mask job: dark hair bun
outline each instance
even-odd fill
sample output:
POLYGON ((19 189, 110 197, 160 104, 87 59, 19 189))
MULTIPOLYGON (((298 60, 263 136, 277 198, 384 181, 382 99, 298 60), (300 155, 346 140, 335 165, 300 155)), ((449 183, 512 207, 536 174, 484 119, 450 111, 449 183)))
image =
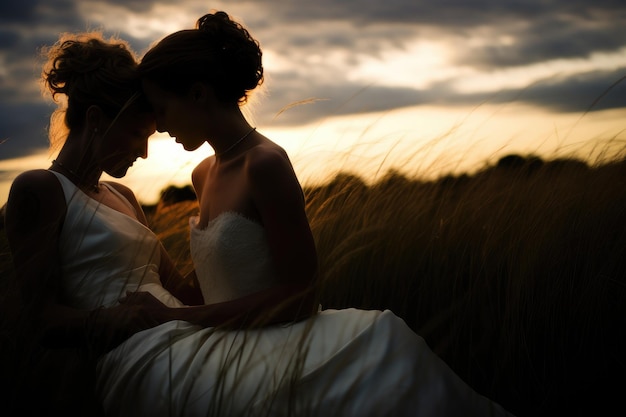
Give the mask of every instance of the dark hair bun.
POLYGON ((244 104, 247 100, 250 92, 263 82, 262 53, 259 44, 241 24, 235 21, 226 13, 220 11, 202 16, 197 21, 195 29, 180 30, 165 37, 145 54, 139 66, 139 73, 142 79, 147 79, 156 83, 163 89, 179 94, 185 94, 193 84, 199 81, 209 83, 215 92, 217 99, 225 103, 233 103, 244 104))
POLYGON ((234 89, 240 91, 245 98, 245 92, 255 88, 263 82, 262 52, 258 43, 241 24, 231 19, 227 13, 219 11, 214 13, 205 15, 198 19, 196 26, 198 30, 206 34, 209 41, 222 69, 221 74, 226 76, 234 89))

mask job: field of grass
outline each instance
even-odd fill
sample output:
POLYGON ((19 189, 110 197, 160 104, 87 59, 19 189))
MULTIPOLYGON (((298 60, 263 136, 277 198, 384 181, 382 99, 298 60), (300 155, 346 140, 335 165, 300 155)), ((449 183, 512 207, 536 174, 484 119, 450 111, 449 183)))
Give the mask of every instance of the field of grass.
MULTIPOLYGON (((319 252, 321 302, 325 308, 357 307, 368 309, 390 309, 408 323, 471 386, 519 416, 594 415, 621 405, 626 386, 626 161, 619 158, 593 167, 576 160, 561 159, 546 161, 537 158, 512 155, 472 175, 450 176, 431 181, 408 178, 392 172, 373 185, 345 172, 323 186, 305 189, 308 213, 319 252)), ((151 225, 183 272, 190 268, 187 218, 197 210, 195 201, 148 208, 151 225)), ((18 322, 12 289, 10 259, 4 235, 0 231, 0 259, 2 320, 0 339, 5 345, 0 354, 20 352, 19 347, 10 349, 22 340, 13 322, 18 322)), ((19 361, 11 361, 10 371, 20 373, 19 361)))

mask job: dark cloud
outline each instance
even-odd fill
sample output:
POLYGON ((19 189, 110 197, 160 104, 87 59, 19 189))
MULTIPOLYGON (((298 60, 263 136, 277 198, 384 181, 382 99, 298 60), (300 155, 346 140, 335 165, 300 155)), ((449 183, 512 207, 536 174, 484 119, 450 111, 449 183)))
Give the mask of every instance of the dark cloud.
POLYGON ((14 31, 4 29, 0 29, 0 50, 4 50, 12 48, 15 48, 18 44, 21 38, 20 34, 14 31))
POLYGON ((38 0, 24 0, 14 1, 6 0, 0 3, 0 22, 21 22, 30 20, 34 14, 36 5, 38 4, 38 0))
MULTIPOLYGON (((339 115, 393 110, 398 107, 433 104, 453 106, 480 103, 518 101, 563 111, 584 111, 614 82, 624 75, 626 69, 612 72, 594 72, 540 81, 525 89, 505 89, 496 93, 459 94, 448 87, 455 80, 446 80, 422 89, 394 87, 347 80, 344 75, 358 64, 357 54, 381 58, 383 51, 403 49, 409 41, 425 37, 459 43, 453 54, 457 64, 483 70, 518 67, 563 58, 586 58, 596 52, 615 52, 626 46, 626 3, 622 0, 472 0, 384 0, 319 0, 313 1, 246 0, 228 4, 227 11, 242 18, 263 46, 300 69, 271 75, 270 94, 259 109, 260 122, 291 125, 339 115), (323 62, 319 68, 302 64, 304 58, 315 53, 330 61, 330 53, 340 50, 342 63, 323 62), (292 107, 277 116, 284 107, 309 98, 319 99, 292 107), (474 35, 485 40, 468 46, 463 42, 474 35)), ((39 48, 55 42, 61 32, 84 31, 94 24, 93 17, 81 16, 78 0, 0 1, 0 143, 0 159, 27 153, 47 146, 45 130, 52 107, 44 102, 38 90, 37 80, 42 62, 38 55, 39 48)), ((99 3, 125 8, 130 12, 149 15, 157 4, 170 4, 164 0, 82 0, 82 4, 99 3)), ((622 82, 595 104, 593 110, 626 106, 626 95, 622 82)), ((114 32, 129 42, 135 51, 143 52, 153 40, 131 35, 130 28, 114 32)), ((199 15, 190 15, 186 27, 191 27, 199 15)), ((180 0, 177 7, 185 8, 185 0, 180 0)), ((198 2, 189 9, 198 10, 198 2)), ((106 27, 109 22, 96 21, 106 27)))
MULTIPOLYGON (((54 105, 42 97, 38 82, 44 58, 42 54, 42 48, 54 44, 58 39, 60 33, 85 31, 89 29, 99 29, 89 27, 90 23, 79 14, 76 1, 69 0, 21 1, 0 2, 0 21, 5 23, 0 30, 0 159, 27 155, 35 151, 47 148, 48 144, 46 130, 50 114, 54 109, 54 105)), ((129 42, 135 51, 141 51, 149 45, 150 40, 145 40, 123 34, 112 33, 104 31, 105 36, 118 35, 129 42)), ((138 1, 134 4, 143 3, 138 1)))
MULTIPOLYGON (((474 47, 466 51, 459 51, 458 63, 483 68, 489 66, 515 66, 550 59, 579 57, 583 58, 596 51, 616 51, 626 45, 626 2, 617 0, 579 1, 560 0, 547 2, 538 0, 503 1, 499 0, 427 0, 396 0, 374 1, 352 0, 321 0, 313 2, 280 2, 280 8, 277 0, 255 0, 255 3, 263 4, 275 11, 275 20, 287 25, 292 24, 300 28, 323 22, 351 22, 354 30, 350 40, 341 39, 337 44, 358 42, 358 38, 376 26, 393 24, 392 28, 404 28, 397 32, 388 31, 387 36, 378 40, 394 41, 400 44, 409 39, 406 35, 407 28, 411 28, 417 33, 444 33, 461 37, 470 37, 474 30, 488 31, 494 35, 493 43, 474 47), (514 44, 501 46, 496 37, 509 36, 514 44)), ((329 32, 306 30, 297 34, 299 45, 318 44, 324 39, 329 44, 334 43, 329 32)), ((273 22, 258 22, 258 28, 271 26, 273 22)))
POLYGON ((530 24, 497 29, 498 36, 506 36, 511 40, 510 44, 503 44, 495 40, 491 43, 459 52, 457 60, 458 64, 468 64, 478 68, 511 67, 562 58, 587 58, 591 53, 616 51, 626 46, 626 16, 611 23, 610 19, 595 22, 579 18, 575 19, 561 15, 540 16, 530 24))
POLYGON ((304 98, 290 100, 289 96, 283 96, 275 95, 273 101, 264 107, 261 117, 268 121, 273 120, 281 124, 294 125, 313 122, 317 120, 335 116, 393 110, 400 107, 413 106, 427 103, 432 99, 430 91, 421 91, 412 89, 388 87, 341 82, 336 84, 330 84, 316 85, 313 91, 315 95, 304 98))
MULTIPOLYGON (((113 5, 122 7, 134 12, 146 12, 150 11, 155 4, 161 3, 165 4, 170 3, 166 1, 152 0, 101 0, 99 1, 92 1, 92 3, 102 3, 108 6, 113 5)), ((179 3, 181 7, 185 7, 184 1, 179 3)))
POLYGON ((540 80, 525 88, 513 89, 505 89, 489 94, 474 93, 465 95, 451 94, 443 94, 442 99, 446 105, 462 104, 487 103, 523 103, 559 112, 579 112, 594 111, 626 107, 626 80, 622 80, 626 75, 626 67, 611 71, 592 71, 580 74, 565 76, 555 76, 540 80))
POLYGON ((0 159, 6 159, 30 154, 36 151, 48 148, 48 140, 46 128, 49 122, 50 114, 55 108, 41 103, 17 104, 7 105, 4 103, 0 103, 0 159))
POLYGON ((285 2, 281 0, 249 0, 241 3, 252 3, 268 9, 281 21, 348 20, 363 24, 408 22, 422 24, 433 24, 452 27, 476 27, 492 22, 524 19, 531 20, 547 15, 566 15, 593 18, 600 14, 607 18, 622 16, 626 8, 622 0, 598 0, 594 1, 582 0, 555 0, 551 1, 537 0, 392 0, 379 1, 359 0, 326 0, 285 2))
POLYGON ((626 67, 613 71, 606 71, 590 72, 567 77, 558 77, 547 79, 537 83, 530 88, 522 91, 519 96, 520 100, 549 108, 553 110, 566 112, 593 111, 615 108, 626 107, 626 67))
MULTIPOLYGON (((552 77, 537 82, 525 88, 503 89, 496 92, 482 93, 460 94, 449 88, 447 80, 437 83, 424 90, 405 88, 397 88, 341 82, 334 84, 317 85, 310 91, 317 94, 298 98, 293 89, 286 88, 287 93, 283 94, 277 91, 272 94, 273 101, 264 107, 260 116, 265 122, 274 119, 282 124, 295 125, 314 122, 318 120, 334 116, 382 111, 390 111, 401 107, 425 105, 435 105, 451 107, 473 105, 479 103, 492 104, 523 103, 561 112, 584 112, 626 107, 626 80, 621 79, 626 76, 626 67, 612 71, 598 71, 568 76, 552 77), (297 106, 298 101, 305 101, 297 106), (280 113, 283 108, 288 109, 280 113)), ((291 80, 284 80, 287 88, 291 80)))

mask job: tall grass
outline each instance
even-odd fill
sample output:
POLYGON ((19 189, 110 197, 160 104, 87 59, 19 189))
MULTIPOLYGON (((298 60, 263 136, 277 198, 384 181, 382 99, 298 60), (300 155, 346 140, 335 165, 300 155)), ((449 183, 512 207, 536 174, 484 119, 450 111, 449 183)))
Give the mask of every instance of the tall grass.
POLYGON ((541 161, 535 158, 510 157, 472 176, 447 177, 428 183, 391 174, 369 188, 358 178, 343 174, 325 187, 308 190, 310 219, 318 244, 324 279, 322 301, 326 307, 389 308, 404 319, 470 385, 520 415, 550 415, 557 412, 576 416, 584 410, 592 412, 619 397, 626 385, 624 374, 626 289, 626 164, 620 161, 592 168, 576 160, 541 161))
MULTIPOLYGON (((533 156, 510 155, 472 175, 448 176, 428 182, 391 172, 371 186, 358 177, 344 172, 323 186, 306 188, 307 209, 319 254, 321 273, 321 301, 325 308, 357 307, 392 310, 406 321, 464 380, 481 393, 497 401, 520 416, 589 415, 620 403, 626 384, 626 161, 620 156, 594 164, 564 158, 545 161, 533 156)), ((183 269, 189 268, 187 218, 197 210, 195 201, 159 208, 151 221, 167 248, 183 269)))
MULTIPOLYGON (((405 320, 469 385, 520 416, 589 415, 620 405, 626 383, 626 162, 621 155, 593 165, 570 159, 543 160, 530 156, 509 156, 471 175, 447 176, 429 182, 391 172, 372 185, 346 172, 323 185, 305 188, 308 214, 319 253, 321 302, 325 308, 358 307, 368 309, 389 309, 405 320)), ((195 200, 149 208, 149 221, 182 272, 190 270, 188 218, 198 210, 195 200)), ((0 255, 2 323, 0 335, 3 345, 1 354, 18 357, 7 369, 18 374, 27 360, 17 344, 23 340, 10 283, 12 275, 5 235, 0 234, 0 255)))

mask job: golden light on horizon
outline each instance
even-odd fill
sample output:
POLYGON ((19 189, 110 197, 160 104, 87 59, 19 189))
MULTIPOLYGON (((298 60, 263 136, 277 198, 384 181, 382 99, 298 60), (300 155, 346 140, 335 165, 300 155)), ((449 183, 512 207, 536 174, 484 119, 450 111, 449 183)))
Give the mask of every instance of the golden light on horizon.
MULTIPOLYGON (((318 185, 330 180, 339 172, 348 172, 360 176, 367 182, 377 181, 390 170, 425 179, 434 179, 440 175, 470 173, 496 161, 502 156, 513 153, 524 155, 534 154, 546 159, 557 157, 574 157, 594 164, 612 146, 626 139, 622 121, 626 119, 626 110, 610 110, 588 114, 581 118, 581 113, 561 114, 548 114, 531 107, 511 104, 452 110, 447 108, 421 107, 401 109, 391 112, 328 118, 318 124, 289 128, 259 126, 259 131, 283 147, 289 154, 297 174, 304 185, 318 185)), ((162 190, 169 185, 181 186, 190 184, 191 171, 203 159, 214 153, 207 143, 193 152, 186 151, 165 134, 157 134, 150 142, 148 159, 137 161, 123 181, 136 192, 140 200, 146 203, 156 202, 162 190)))
MULTIPOLYGON (((290 156, 297 174, 304 185, 316 185, 326 182, 340 172, 348 172, 360 176, 367 182, 376 181, 392 169, 404 174, 432 180, 441 175, 469 173, 495 162, 504 155, 514 153, 524 155, 533 154, 546 159, 557 157, 573 157, 591 163, 601 162, 601 158, 611 158, 614 151, 623 153, 626 132, 623 122, 626 118, 626 109, 608 110, 589 113, 581 118, 581 113, 551 114, 532 107, 510 104, 498 106, 487 105, 476 108, 461 108, 454 110, 448 108, 422 107, 399 109, 392 112, 371 113, 358 116, 330 117, 319 123, 291 128, 259 126, 259 131, 286 149, 290 156)), ((203 159, 214 153, 207 143, 193 153, 186 151, 166 134, 155 134, 149 141, 149 157, 145 160, 138 160, 121 181, 133 189, 140 201, 146 204, 156 203, 163 189, 170 185, 181 186, 190 184, 191 171, 203 159)), ((47 168, 54 157, 47 150, 34 155, 0 161, 0 198, 6 202, 11 181, 17 173, 30 169, 47 168)), ((112 179, 104 174, 103 179, 112 179)))

